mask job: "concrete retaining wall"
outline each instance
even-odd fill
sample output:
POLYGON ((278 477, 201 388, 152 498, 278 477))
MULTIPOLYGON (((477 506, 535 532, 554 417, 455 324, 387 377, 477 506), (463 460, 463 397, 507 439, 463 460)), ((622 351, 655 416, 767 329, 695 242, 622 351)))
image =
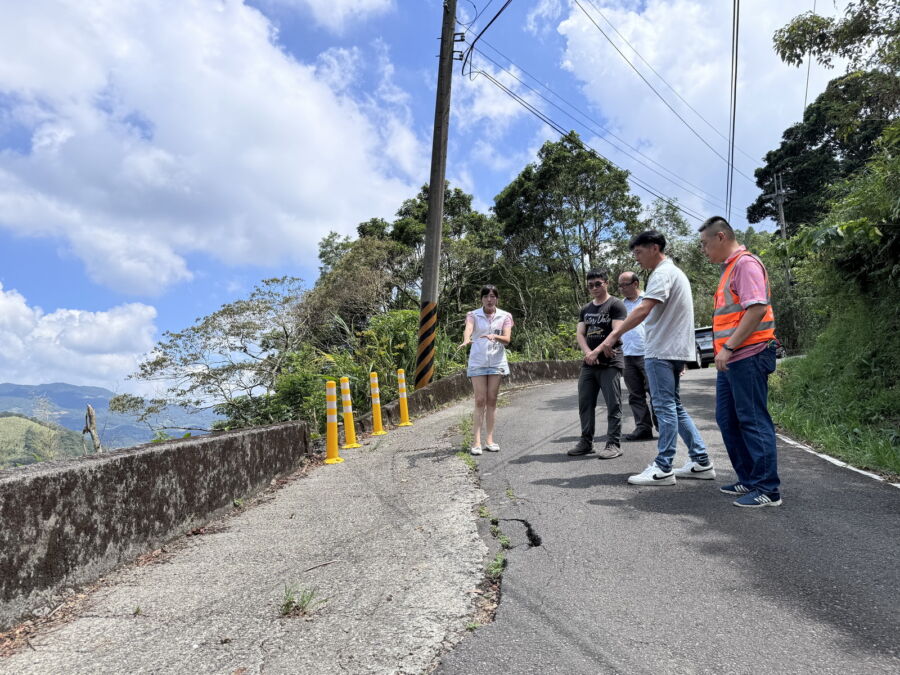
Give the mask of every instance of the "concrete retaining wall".
MULTIPOLYGON (((64 590, 93 581, 123 562, 130 561, 209 521, 232 504, 234 499, 252 495, 267 486, 273 478, 294 470, 310 447, 306 424, 295 422, 136 447, 95 456, 0 471, 0 630, 36 611, 47 611, 64 590)), ((409 394, 410 415, 420 415, 455 400, 471 396, 471 384, 463 372, 409 394)), ((548 361, 510 364, 511 372, 503 384, 517 386, 545 380, 577 378, 581 361, 548 361)), ((382 406, 385 425, 395 425, 399 420, 397 401, 382 406)), ((361 432, 371 430, 371 417, 367 415, 356 421, 361 432)))
MULTIPOLYGON (((408 399, 408 407, 411 416, 419 415, 435 409, 455 400, 472 396, 472 386, 464 371, 434 382, 427 387, 410 393, 408 399)), ((510 363, 510 376, 503 378, 503 386, 521 386, 542 381, 565 379, 577 379, 582 363, 578 361, 547 361, 510 363)), ((394 401, 382 406, 382 415, 385 426, 399 424, 399 403, 394 401)), ((366 414, 355 419, 359 432, 364 433, 372 430, 371 414, 366 414)), ((410 386, 412 386, 412 377, 408 375, 410 386)))
POLYGON ((7 627, 36 610, 50 606, 62 590, 93 581, 119 564, 139 556, 204 523, 232 505, 234 499, 252 495, 269 485, 272 479, 295 469, 310 448, 306 423, 293 422, 138 447, 95 456, 0 471, 0 629, 7 627))

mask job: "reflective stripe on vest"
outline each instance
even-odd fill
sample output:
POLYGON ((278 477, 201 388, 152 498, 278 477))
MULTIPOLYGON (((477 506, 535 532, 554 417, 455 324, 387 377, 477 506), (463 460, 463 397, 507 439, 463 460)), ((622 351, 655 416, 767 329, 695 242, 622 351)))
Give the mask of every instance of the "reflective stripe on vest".
POLYGON ((713 343, 714 353, 718 354, 724 344, 734 333, 746 311, 740 303, 739 299, 730 287, 736 263, 744 256, 751 256, 759 262, 763 269, 766 281, 766 294, 768 302, 765 313, 757 327, 735 350, 751 345, 775 339, 775 321, 771 303, 771 294, 767 272, 760 259, 746 250, 737 255, 724 269, 714 298, 713 331, 713 343), (726 303, 725 290, 730 294, 730 303, 726 303))

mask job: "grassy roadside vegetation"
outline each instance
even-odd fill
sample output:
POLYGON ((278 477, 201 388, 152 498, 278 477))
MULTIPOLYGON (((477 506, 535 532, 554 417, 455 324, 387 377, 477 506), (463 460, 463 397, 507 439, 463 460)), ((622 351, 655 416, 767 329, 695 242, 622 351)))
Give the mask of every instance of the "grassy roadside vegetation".
POLYGON ((791 433, 811 443, 826 453, 861 468, 886 474, 893 479, 900 478, 900 339, 900 314, 897 309, 897 293, 890 293, 878 300, 845 297, 842 312, 836 313, 805 358, 790 359, 780 365, 770 387, 770 410, 777 424, 791 433))

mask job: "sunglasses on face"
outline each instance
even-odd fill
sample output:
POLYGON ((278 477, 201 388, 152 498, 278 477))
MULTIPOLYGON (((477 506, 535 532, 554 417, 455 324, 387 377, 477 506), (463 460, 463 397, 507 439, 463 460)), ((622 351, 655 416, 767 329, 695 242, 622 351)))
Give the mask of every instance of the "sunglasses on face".
POLYGON ((634 281, 630 281, 632 282, 620 283, 618 285, 619 288, 623 288, 633 284, 636 282, 634 281))
POLYGON ((586 286, 590 289, 602 287, 606 282, 602 281, 599 281, 595 282, 588 282, 586 286))

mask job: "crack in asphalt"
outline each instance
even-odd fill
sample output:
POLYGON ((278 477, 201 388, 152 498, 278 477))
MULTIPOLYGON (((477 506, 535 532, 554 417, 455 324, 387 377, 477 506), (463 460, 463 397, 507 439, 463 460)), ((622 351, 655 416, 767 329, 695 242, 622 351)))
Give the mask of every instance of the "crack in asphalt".
POLYGON ((526 533, 526 537, 529 542, 529 548, 536 547, 540 547, 542 544, 542 538, 537 534, 529 521, 521 518, 499 518, 498 520, 505 522, 519 522, 525 527, 526 533))

